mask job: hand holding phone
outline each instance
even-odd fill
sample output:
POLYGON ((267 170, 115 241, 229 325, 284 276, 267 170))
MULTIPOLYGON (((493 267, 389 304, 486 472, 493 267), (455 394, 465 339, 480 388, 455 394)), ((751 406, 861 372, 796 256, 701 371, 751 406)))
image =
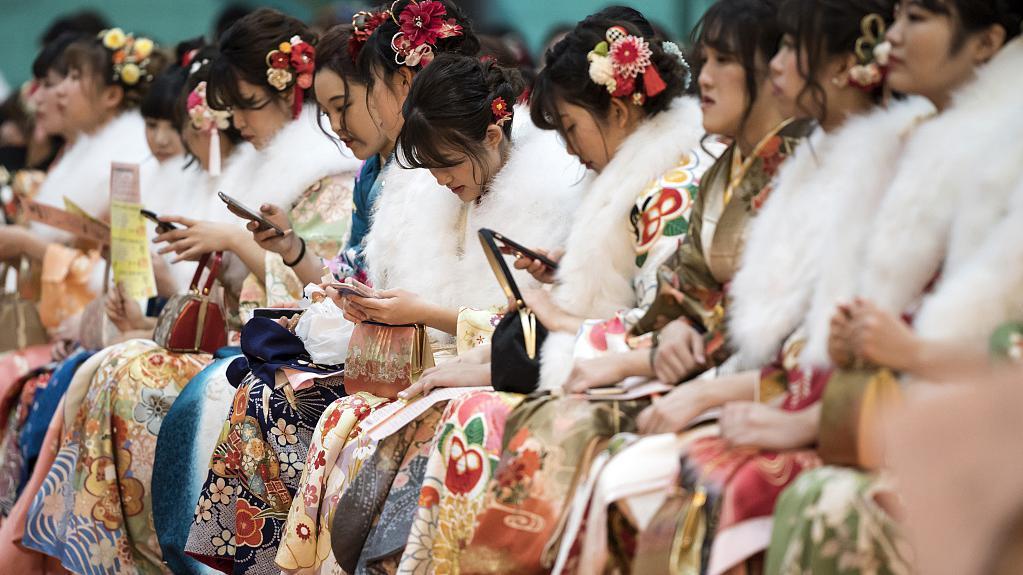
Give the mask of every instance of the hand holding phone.
POLYGON ((218 197, 226 204, 229 211, 241 218, 256 222, 259 226, 259 231, 272 229, 276 231, 277 235, 283 236, 287 232, 268 220, 260 214, 237 201, 220 190, 218 197))
POLYGON ((375 290, 355 280, 350 280, 343 283, 333 283, 328 284, 342 295, 376 299, 380 297, 375 290))
POLYGON ((153 222, 156 226, 156 231, 160 234, 166 233, 178 229, 178 226, 168 222, 162 222, 154 212, 146 209, 140 209, 140 214, 147 219, 153 222))
POLYGON ((519 257, 524 257, 539 262, 552 271, 556 270, 558 266, 557 262, 545 255, 525 247, 518 243, 505 237, 497 232, 493 232, 494 240, 501 245, 501 251, 507 255, 513 255, 519 257))

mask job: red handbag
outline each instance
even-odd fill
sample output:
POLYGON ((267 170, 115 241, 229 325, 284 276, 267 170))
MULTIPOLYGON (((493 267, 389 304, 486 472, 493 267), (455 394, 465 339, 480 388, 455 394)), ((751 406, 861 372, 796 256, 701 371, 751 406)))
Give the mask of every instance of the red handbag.
POLYGON ((212 353, 227 344, 227 322, 222 306, 211 299, 210 293, 217 276, 222 259, 222 252, 203 255, 195 274, 188 293, 176 295, 169 300, 160 314, 154 334, 154 340, 162 347, 173 352, 196 353, 201 352, 212 353), (201 289, 199 287, 203 272, 209 270, 201 289))

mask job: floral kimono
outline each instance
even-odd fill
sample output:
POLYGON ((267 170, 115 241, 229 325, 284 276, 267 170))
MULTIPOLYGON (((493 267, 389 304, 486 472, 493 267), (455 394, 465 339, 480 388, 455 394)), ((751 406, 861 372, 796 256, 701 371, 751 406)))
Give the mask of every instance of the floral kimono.
MULTIPOLYGON (((367 260, 377 286, 404 287, 460 312, 455 335, 433 333, 435 340, 452 345, 459 355, 489 341, 506 301, 475 234, 478 228, 493 228, 527 245, 551 247, 562 245, 581 168, 551 132, 540 131, 529 123, 524 109, 516 121, 512 153, 502 169, 494 176, 489 192, 474 205, 458 203, 434 182, 401 182, 426 175, 384 173, 387 182, 367 245, 367 260), (418 251, 394 241, 402 237, 417 237, 418 251)), ((452 408, 448 400, 472 396, 471 389, 441 389, 414 400, 393 402, 361 393, 342 399, 323 415, 306 466, 302 500, 294 502, 276 562, 287 572, 334 573, 339 567, 361 571, 395 566, 410 536, 431 450, 436 441, 442 415, 452 408), (377 465, 378 458, 394 465, 377 465)), ((488 400, 478 404, 503 415, 518 399, 505 402, 488 400)), ((520 286, 534 285, 530 277, 515 271, 520 286)))
MULTIPOLYGON (((408 543, 398 567, 403 572, 483 572, 528 572, 538 568, 544 544, 557 527, 563 496, 579 463, 585 468, 585 458, 594 454, 601 441, 622 430, 643 405, 642 401, 589 402, 581 399, 559 400, 549 395, 531 401, 522 395, 476 391, 449 404, 435 438, 408 543)), ((642 315, 655 297, 658 265, 673 252, 686 232, 700 177, 712 162, 698 149, 699 125, 687 100, 681 99, 662 117, 649 121, 632 136, 605 171, 588 183, 559 273, 562 282, 554 292, 560 303, 590 301, 588 309, 566 308, 583 317, 614 317, 611 321, 589 320, 577 339, 562 341, 559 349, 545 345, 541 354, 546 369, 549 356, 570 363, 577 344, 583 357, 624 344, 624 334, 642 315), (613 255, 612 271, 591 266, 595 252, 613 255), (592 294, 606 287, 610 279, 616 299, 593 299, 592 294), (637 187, 637 173, 650 173, 649 180, 637 187), (583 271, 584 258, 590 258, 589 271, 583 271), (593 290, 577 299, 569 294, 593 290)))
MULTIPOLYGON (((958 94, 956 106, 917 128, 900 170, 911 184, 900 189, 898 178, 889 194, 905 191, 917 203, 948 204, 949 217, 937 219, 937 228, 910 235, 936 238, 927 251, 896 250, 894 261, 907 263, 906 254, 940 262, 941 278, 923 300, 912 320, 913 331, 924 340, 955 342, 978 347, 987 342, 995 361, 1020 361, 1023 299, 1023 208, 1023 170, 1018 161, 1023 145, 1016 140, 999 139, 1010 121, 1020 126, 1016 99, 1021 83, 1018 71, 1023 61, 1023 40, 1009 43, 988 65, 978 71, 977 79, 958 94), (960 193, 980 177, 984 182, 985 194, 960 193), (978 171, 963 172, 959 165, 976 165, 978 171), (937 144, 942 140, 956 142, 950 146, 937 144), (926 172, 921 166, 942 166, 926 172)), ((769 574, 812 572, 828 574, 909 573, 917 568, 897 520, 882 503, 899 495, 886 469, 870 472, 878 463, 861 458, 844 458, 801 477, 778 498, 766 568, 769 574)), ((871 421, 869 411, 847 407, 861 404, 860 398, 836 385, 828 385, 821 422, 822 438, 833 435, 855 445, 861 429, 854 425, 835 425, 849 421, 848 411, 859 420, 871 421), (832 410, 828 405, 846 399, 832 410)))
MULTIPOLYGON (((65 434, 60 453, 31 510, 25 545, 60 559, 71 570, 91 569, 94 573, 166 573, 153 522, 152 474, 158 436, 163 420, 186 385, 214 359, 208 354, 181 354, 163 349, 146 340, 134 340, 105 349, 105 357, 86 387, 85 396, 65 434), (60 487, 63 481, 74 487, 67 492, 60 487), (83 548, 91 550, 88 558, 82 555, 83 548)), ((350 206, 350 191, 329 177, 316 182, 296 203, 291 216, 300 234, 307 225, 316 241, 309 243, 312 250, 325 246, 334 254, 343 237, 331 238, 329 228, 348 222, 344 211, 334 220, 333 212, 308 205, 315 202, 350 206)), ((278 280, 266 292, 275 293, 275 286, 298 283, 294 280, 278 280)), ((267 267, 294 278, 292 271, 267 267)))

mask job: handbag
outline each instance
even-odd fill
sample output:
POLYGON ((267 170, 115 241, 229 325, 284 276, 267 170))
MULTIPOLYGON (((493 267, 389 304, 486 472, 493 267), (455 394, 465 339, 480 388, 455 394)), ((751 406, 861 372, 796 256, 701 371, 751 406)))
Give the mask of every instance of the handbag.
POLYGON ((7 292, 7 279, 12 266, 4 263, 0 269, 0 281, 3 285, 0 295, 0 326, 4 326, 0 333, 0 352, 4 352, 23 349, 30 346, 47 343, 48 337, 46 330, 41 321, 39 313, 35 303, 21 298, 17 288, 12 292, 7 292))
POLYGON ((189 292, 175 295, 167 302, 158 319, 154 334, 154 339, 158 345, 170 351, 188 353, 212 353, 227 344, 227 322, 222 306, 211 298, 210 293, 216 279, 222 259, 222 252, 217 252, 203 256, 193 277, 189 292), (200 289, 200 281, 205 270, 208 274, 200 289))
POLYGON ((373 322, 362 322, 357 325, 351 337, 345 362, 344 375, 345 392, 350 395, 360 392, 367 392, 378 397, 397 398, 397 394, 417 381, 425 370, 434 366, 433 352, 424 326, 420 324, 404 325, 390 325, 373 322))
POLYGON ((483 227, 478 233, 485 254, 506 296, 515 302, 517 309, 504 315, 494 331, 491 341, 491 385, 498 391, 529 394, 537 389, 540 372, 540 351, 549 332, 525 303, 498 245, 503 239, 502 235, 483 227))

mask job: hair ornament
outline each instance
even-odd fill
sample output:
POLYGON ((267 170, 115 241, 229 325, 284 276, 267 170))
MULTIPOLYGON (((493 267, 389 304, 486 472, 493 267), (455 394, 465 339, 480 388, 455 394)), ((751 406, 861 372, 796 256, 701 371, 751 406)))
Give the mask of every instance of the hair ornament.
POLYGON ((186 109, 192 125, 195 129, 210 134, 209 171, 211 176, 219 176, 221 172, 221 160, 219 131, 228 129, 230 125, 231 112, 212 109, 207 102, 207 82, 201 80, 189 94, 186 101, 186 109))
POLYGON ((848 77, 851 84, 865 91, 872 91, 883 83, 887 74, 887 70, 891 49, 891 44, 884 40, 886 29, 885 21, 879 14, 873 13, 864 17, 861 21, 861 36, 857 39, 854 50, 858 63, 849 70, 848 77))
POLYGON ((641 106, 648 97, 653 97, 664 91, 667 87, 651 60, 653 53, 646 39, 631 35, 622 26, 613 26, 606 31, 606 40, 599 43, 587 56, 590 65, 589 74, 592 81, 607 88, 608 92, 614 97, 631 97, 632 102, 641 106), (637 90, 636 81, 641 73, 643 77, 642 91, 637 90))
POLYGON ((390 13, 400 29, 392 38, 391 47, 395 54, 395 60, 397 64, 411 67, 428 65, 434 58, 434 47, 439 39, 461 36, 464 29, 452 18, 447 18, 446 7, 441 2, 434 0, 411 0, 398 16, 394 16, 394 6, 397 1, 392 5, 390 13))
POLYGON ((664 41, 662 44, 662 48, 665 53, 674 57, 679 63, 685 71, 685 78, 684 87, 687 91, 690 87, 692 82, 692 69, 680 47, 676 43, 669 41, 664 41))
POLYGON ((353 30, 348 42, 348 51, 353 63, 357 60, 359 54, 373 32, 383 23, 392 18, 391 12, 388 10, 378 12, 364 11, 357 12, 352 19, 352 26, 353 30))
POLYGON ((512 110, 507 103, 502 97, 499 96, 494 98, 491 104, 491 109, 495 124, 500 127, 503 127, 506 123, 512 119, 513 114, 512 110))
POLYGON ((126 33, 120 28, 111 28, 100 32, 97 37, 105 48, 111 53, 111 60, 113 65, 112 80, 130 88, 135 86, 142 82, 151 82, 154 76, 148 69, 150 62, 150 57, 156 48, 155 44, 151 39, 143 37, 136 38, 133 34, 126 33))
POLYGON ((293 118, 297 118, 301 112, 303 100, 303 92, 312 86, 313 74, 315 67, 315 48, 296 34, 289 41, 281 42, 276 49, 269 51, 266 56, 268 84, 281 93, 292 86, 296 86, 293 108, 293 118))

